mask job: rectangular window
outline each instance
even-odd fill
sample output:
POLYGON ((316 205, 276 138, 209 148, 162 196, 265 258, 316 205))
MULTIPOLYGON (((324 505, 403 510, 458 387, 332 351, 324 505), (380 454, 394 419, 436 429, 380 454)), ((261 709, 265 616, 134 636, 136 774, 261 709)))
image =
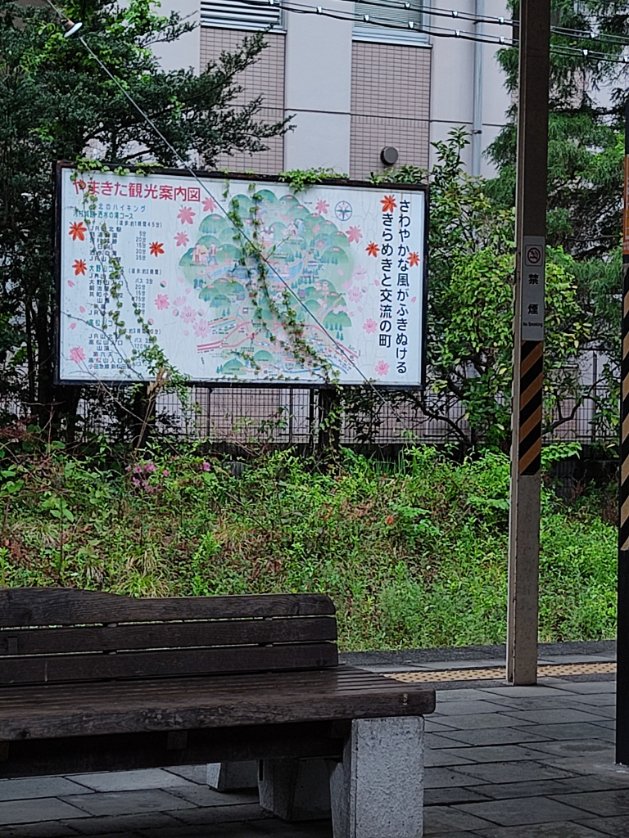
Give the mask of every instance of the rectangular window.
POLYGON ((379 0, 375 2, 367 2, 363 0, 357 0, 354 4, 356 21, 354 25, 354 37, 361 40, 369 40, 381 42, 425 42, 427 38, 426 34, 421 31, 423 22, 423 8, 425 4, 423 0, 379 0))
POLYGON ((208 27, 222 27, 244 29, 264 29, 270 27, 277 27, 281 25, 281 10, 279 5, 250 3, 237 0, 201 0, 201 25, 208 27))

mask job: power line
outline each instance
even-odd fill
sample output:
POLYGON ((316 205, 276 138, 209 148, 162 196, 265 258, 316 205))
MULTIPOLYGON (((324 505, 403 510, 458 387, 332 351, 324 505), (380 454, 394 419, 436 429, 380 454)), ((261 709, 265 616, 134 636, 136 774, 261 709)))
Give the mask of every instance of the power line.
MULTIPOLYGON (((482 35, 462 29, 453 29, 425 24, 420 25, 409 19, 405 25, 396 23, 385 17, 338 12, 320 5, 313 6, 300 3, 292 0, 242 0, 248 5, 256 7, 273 6, 289 13, 314 15, 344 21, 352 22, 400 32, 421 32, 443 38, 452 38, 505 47, 518 47, 518 43, 515 39, 502 36, 482 35)), ((624 65, 629 64, 629 56, 617 56, 586 48, 568 45, 552 45, 551 52, 557 55, 572 56, 594 59, 599 61, 624 65)), ((473 22, 485 22, 479 18, 473 22)), ((473 21, 465 19, 467 23, 473 21)))

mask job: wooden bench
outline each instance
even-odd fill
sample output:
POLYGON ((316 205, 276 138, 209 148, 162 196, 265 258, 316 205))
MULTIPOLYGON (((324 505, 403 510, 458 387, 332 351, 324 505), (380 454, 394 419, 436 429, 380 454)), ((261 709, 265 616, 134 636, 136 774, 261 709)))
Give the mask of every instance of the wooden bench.
POLYGON ((297 768, 324 780, 325 789, 309 789, 308 797, 326 799, 329 784, 335 838, 413 838, 422 834, 423 715, 434 710, 434 691, 339 664, 334 604, 326 595, 275 595, 192 598, 135 599, 103 593, 63 589, 0 589, 0 777, 9 777, 204 763, 232 764, 244 760, 261 760, 260 803, 280 816, 309 815, 295 802, 297 768), (322 776, 323 757, 330 772, 322 776))

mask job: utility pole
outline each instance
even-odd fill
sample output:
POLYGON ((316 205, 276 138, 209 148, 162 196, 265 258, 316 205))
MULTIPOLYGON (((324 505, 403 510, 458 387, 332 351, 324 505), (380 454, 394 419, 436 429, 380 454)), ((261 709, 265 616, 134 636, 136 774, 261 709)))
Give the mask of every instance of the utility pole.
POLYGON ((516 257, 514 339, 514 374, 512 394, 512 425, 507 644, 507 681, 512 684, 535 684, 537 679, 537 660, 540 491, 544 318, 545 252, 547 183, 550 5, 549 0, 523 0, 520 4, 519 35, 519 83, 516 218, 516 257))
POLYGON ((621 387, 621 433, 619 507, 618 605, 617 630, 617 709, 616 732, 616 762, 629 766, 629 98, 625 106, 625 142, 623 208, 623 285, 621 387))

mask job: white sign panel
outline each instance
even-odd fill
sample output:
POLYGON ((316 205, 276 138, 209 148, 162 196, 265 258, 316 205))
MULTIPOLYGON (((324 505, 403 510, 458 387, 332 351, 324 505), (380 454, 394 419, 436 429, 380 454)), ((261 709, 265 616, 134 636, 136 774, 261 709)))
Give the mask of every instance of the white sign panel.
POLYGON ((218 383, 317 384, 331 379, 343 384, 373 384, 400 387, 422 385, 426 198, 424 191, 355 186, 316 186, 294 195, 288 185, 260 180, 197 179, 173 172, 119 175, 109 172, 78 174, 68 167, 59 167, 59 380, 69 382, 150 380, 155 377, 156 346, 172 366, 192 381, 218 383), (252 242, 259 255, 250 255, 252 242))
POLYGON ((540 341, 544 339, 545 293, 545 237, 523 237, 522 270, 521 279, 522 289, 521 334, 522 340, 540 341))

